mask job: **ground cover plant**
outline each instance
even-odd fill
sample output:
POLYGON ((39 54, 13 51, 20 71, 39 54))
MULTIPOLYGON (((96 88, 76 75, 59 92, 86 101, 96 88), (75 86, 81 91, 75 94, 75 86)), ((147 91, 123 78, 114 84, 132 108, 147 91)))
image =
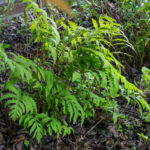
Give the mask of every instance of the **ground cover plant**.
MULTIPOLYGON (((36 139, 39 144, 44 135, 57 135, 58 140, 62 136, 69 134, 76 130, 72 127, 76 124, 83 126, 86 120, 95 116, 97 110, 103 110, 112 117, 113 123, 117 126, 119 119, 126 119, 126 115, 121 111, 118 102, 121 96, 125 98, 128 104, 134 104, 137 109, 140 113, 143 120, 149 122, 150 120, 150 107, 148 103, 145 99, 144 94, 141 89, 136 87, 133 83, 129 82, 122 74, 124 67, 119 59, 115 58, 113 48, 123 46, 133 50, 134 48, 125 35, 120 24, 119 24, 112 18, 107 15, 101 15, 97 18, 91 18, 91 26, 87 28, 76 23, 70 20, 58 19, 56 20, 49 17, 46 11, 39 7, 38 4, 30 0, 24 0, 27 4, 25 17, 26 31, 31 32, 31 37, 26 38, 27 47, 33 42, 36 46, 36 53, 33 58, 29 56, 29 48, 27 48, 26 56, 24 56, 5 51, 11 46, 3 42, 0 45, 0 73, 6 76, 5 82, 1 83, 1 94, 0 101, 2 101, 6 109, 9 109, 9 115, 13 121, 19 121, 19 125, 23 125, 24 129, 29 130, 30 136, 36 139), (31 20, 29 21, 27 16, 30 11, 31 13, 31 20)), ((141 84, 145 87, 149 88, 149 69, 143 68, 142 70, 143 74, 141 84)), ((126 126, 130 127, 127 123, 126 126)))
POLYGON ((123 9, 120 9, 120 13, 121 12, 123 16, 124 23, 123 25, 126 32, 126 34, 128 34, 129 39, 132 43, 134 46, 137 53, 135 54, 137 55, 135 61, 141 65, 142 66, 144 62, 148 61, 149 57, 149 28, 150 18, 149 9, 150 5, 149 1, 145 0, 137 1, 131 1, 125 0, 123 1, 117 1, 117 4, 123 9), (140 62, 139 60, 140 58, 140 62), (137 18, 139 19, 136 19, 137 18), (138 30, 139 29, 141 30, 138 30))

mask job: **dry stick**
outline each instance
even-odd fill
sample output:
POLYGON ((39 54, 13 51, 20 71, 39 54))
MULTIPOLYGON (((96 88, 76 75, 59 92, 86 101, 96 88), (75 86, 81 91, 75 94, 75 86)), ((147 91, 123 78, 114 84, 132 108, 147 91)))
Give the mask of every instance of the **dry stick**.
MULTIPOLYGON (((39 45, 38 43, 37 56, 37 82, 39 79, 38 80, 39 69, 39 45)), ((37 89, 37 107, 40 112, 40 98, 39 89, 37 89)))
POLYGON ((104 120, 104 118, 101 119, 93 126, 86 132, 83 138, 85 138, 96 126, 104 120))
MULTIPOLYGON (((39 58, 40 60, 39 53, 39 49, 41 45, 41 43, 38 43, 37 56, 37 82, 39 79, 38 80, 39 68, 39 58)), ((40 113, 41 106, 40 108, 40 100, 41 102, 40 98, 39 89, 37 91, 37 107, 40 113)), ((42 0, 38 0, 38 4, 40 9, 42 9, 42 0)), ((40 13, 39 15, 41 15, 40 13)))
POLYGON ((76 141, 79 142, 85 139, 85 138, 97 125, 105 119, 103 118, 101 119, 93 126, 85 133, 83 137, 82 136, 76 141))
POLYGON ((27 33, 28 25, 28 21, 27 10, 25 8, 25 23, 26 37, 26 41, 27 55, 27 59, 29 54, 28 49, 28 44, 29 46, 28 39, 28 31, 27 33))
POLYGON ((38 3, 40 9, 42 9, 43 5, 42 7, 43 3, 42 5, 42 0, 39 0, 38 3))

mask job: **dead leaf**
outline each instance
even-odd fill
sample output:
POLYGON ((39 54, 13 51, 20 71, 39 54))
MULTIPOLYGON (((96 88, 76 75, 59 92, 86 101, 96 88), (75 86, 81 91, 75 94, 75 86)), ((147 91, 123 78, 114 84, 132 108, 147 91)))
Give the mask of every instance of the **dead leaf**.
POLYGON ((26 139, 24 135, 21 135, 19 136, 15 139, 12 140, 12 143, 16 143, 15 144, 21 141, 24 141, 26 139))
POLYGON ((114 136, 116 138, 119 136, 115 126, 113 125, 114 126, 109 126, 108 128, 110 133, 111 132, 114 136))
POLYGON ((126 135, 122 133, 118 136, 123 140, 127 140, 128 139, 127 135, 126 135))
POLYGON ((22 150, 23 142, 22 140, 21 143, 20 141, 17 145, 16 143, 16 150, 22 150))
POLYGON ((127 147, 124 147, 120 150, 131 150, 127 147))
POLYGON ((30 150, 36 150, 36 148, 35 148, 31 146, 30 145, 30 150))
POLYGON ((108 146, 114 145, 114 140, 111 138, 107 138, 106 143, 107 147, 108 146))
POLYGON ((114 4, 109 2, 108 4, 112 9, 116 7, 115 6, 114 4))

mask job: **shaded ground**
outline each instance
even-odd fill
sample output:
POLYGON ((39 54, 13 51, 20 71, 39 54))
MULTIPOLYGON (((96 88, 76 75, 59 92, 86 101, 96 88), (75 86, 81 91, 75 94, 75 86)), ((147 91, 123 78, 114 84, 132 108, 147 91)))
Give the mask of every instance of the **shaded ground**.
MULTIPOLYGON (((143 122, 141 118, 138 110, 135 106, 131 105, 127 105, 127 102, 123 98, 119 99, 119 104, 121 113, 126 114, 127 118, 118 120, 118 124, 116 127, 113 123, 112 119, 110 115, 106 114, 100 110, 97 110, 95 117, 85 121, 83 128, 78 124, 74 125, 74 132, 70 135, 65 137, 61 137, 57 138, 56 136, 45 136, 39 145, 30 137, 28 131, 24 131, 23 128, 18 126, 18 122, 13 122, 9 119, 8 114, 8 109, 3 109, 3 102, 0 103, 0 150, 51 150, 109 150, 150 150, 150 143, 143 140, 137 133, 143 133, 146 135, 150 135, 150 124, 143 122), (26 140, 30 141, 28 148, 24 143, 28 144, 26 140)), ((20 20, 16 19, 14 22, 12 21, 6 26, 2 27, 2 32, 0 35, 0 42, 3 43, 9 44, 12 46, 5 51, 13 52, 25 56, 27 55, 27 45, 29 51, 30 57, 34 56, 36 49, 36 45, 32 44, 28 45, 26 43, 26 36, 25 25, 20 20)), ((4 75, 0 75, 0 83, 5 82, 4 75)), ((3 87, 0 87, 1 91, 3 87)), ((130 75, 130 73, 127 74, 130 75)))

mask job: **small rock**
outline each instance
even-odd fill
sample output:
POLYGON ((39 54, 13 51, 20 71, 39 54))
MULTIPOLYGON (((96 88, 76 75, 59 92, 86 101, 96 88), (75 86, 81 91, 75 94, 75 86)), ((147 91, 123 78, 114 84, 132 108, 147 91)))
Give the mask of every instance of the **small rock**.
POLYGON ((4 150, 4 145, 0 145, 0 150, 4 150))

